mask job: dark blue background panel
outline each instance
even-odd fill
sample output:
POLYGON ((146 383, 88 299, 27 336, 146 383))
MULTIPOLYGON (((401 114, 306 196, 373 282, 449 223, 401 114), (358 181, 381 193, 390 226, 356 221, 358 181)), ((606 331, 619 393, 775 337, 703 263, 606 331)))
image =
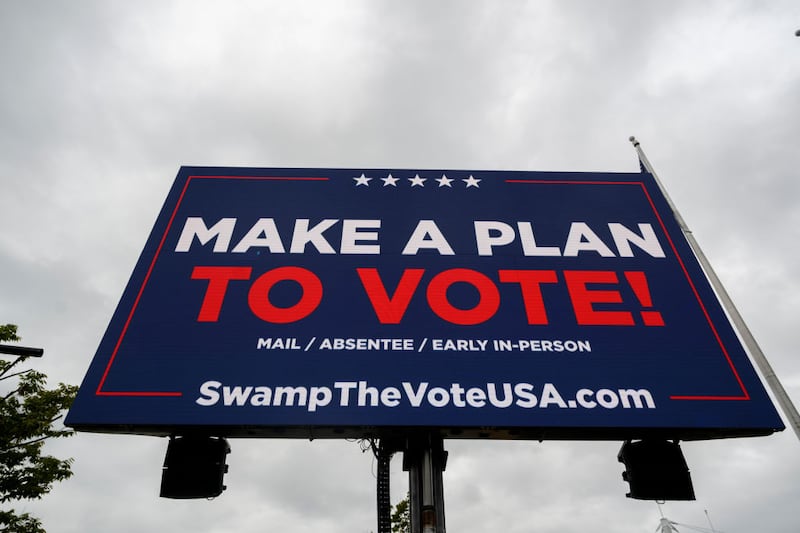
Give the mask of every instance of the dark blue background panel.
POLYGON ((232 436, 355 437, 434 427, 451 436, 508 438, 624 439, 658 434, 672 438, 708 438, 767 434, 784 427, 651 174, 636 174, 368 169, 183 168, 179 173, 69 413, 67 424, 80 430, 157 434, 200 431, 232 436))

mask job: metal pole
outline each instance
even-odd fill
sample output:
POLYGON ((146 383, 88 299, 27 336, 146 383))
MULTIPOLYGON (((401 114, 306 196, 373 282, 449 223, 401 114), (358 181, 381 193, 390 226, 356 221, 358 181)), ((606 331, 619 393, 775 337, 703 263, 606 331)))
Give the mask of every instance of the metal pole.
POLYGON ((421 483, 420 488, 422 529, 422 533, 436 533, 437 528, 436 517, 436 507, 434 481, 433 451, 431 447, 427 447, 422 450, 420 476, 421 483))
POLYGON ((36 348, 14 345, 0 344, 0 353, 1 353, 23 357, 43 357, 43 348, 36 348))
POLYGON ((408 439, 404 451, 404 470, 409 471, 409 500, 411 520, 411 533, 446 533, 444 506, 443 478, 442 474, 446 466, 447 453, 443 450, 443 439, 437 435, 430 433, 408 439))
POLYGON ((420 481, 421 467, 421 463, 417 448, 416 450, 409 446, 404 452, 404 469, 409 471, 409 502, 410 528, 410 533, 422 533, 421 506, 421 486, 420 481))
POLYGON ((391 511, 390 488, 390 470, 391 452, 383 446, 383 441, 376 451, 377 465, 377 485, 376 489, 377 497, 377 511, 378 533, 391 533, 391 511))
POLYGON ((639 142, 632 136, 629 140, 636 149, 639 159, 645 170, 652 174, 669 205, 684 235, 706 274, 712 286, 718 295, 723 306, 731 318, 753 360, 758 367, 764 379, 772 391, 796 435, 800 440, 800 415, 779 380, 763 352, 753 336, 708 260, 662 184, 642 149, 639 142))
POLYGON ((704 510, 707 520, 711 529, 712 533, 717 533, 717 531, 714 527, 713 523, 711 521, 709 514, 707 510, 704 510))

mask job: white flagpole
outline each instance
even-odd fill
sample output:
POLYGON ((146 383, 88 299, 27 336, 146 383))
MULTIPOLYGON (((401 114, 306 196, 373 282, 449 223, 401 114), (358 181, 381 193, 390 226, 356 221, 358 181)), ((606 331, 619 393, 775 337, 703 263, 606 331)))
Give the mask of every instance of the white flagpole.
POLYGON ((733 322, 753 360, 757 365, 762 375, 782 409, 790 425, 800 440, 800 415, 756 341, 696 240, 675 206, 642 149, 638 140, 632 135, 629 139, 635 148, 642 166, 652 175, 669 205, 684 235, 706 274, 721 302, 733 322))

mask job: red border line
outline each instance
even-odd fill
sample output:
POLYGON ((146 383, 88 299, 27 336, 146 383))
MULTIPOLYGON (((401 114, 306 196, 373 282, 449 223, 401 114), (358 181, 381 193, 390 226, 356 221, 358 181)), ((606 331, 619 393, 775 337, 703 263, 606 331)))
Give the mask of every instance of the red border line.
POLYGON ((230 176, 220 175, 208 176, 202 175, 204 176, 190 176, 187 178, 187 182, 193 179, 219 179, 242 180, 274 181, 329 181, 331 178, 321 177, 286 177, 264 176, 230 176))
MULTIPOLYGON (((170 217, 169 221, 146 274, 114 349, 96 390, 96 396, 157 397, 181 397, 183 392, 165 391, 106 391, 102 390, 142 296, 185 195, 190 183, 194 179, 222 179, 276 181, 329 181, 329 178, 321 177, 236 176, 221 176, 188 176, 170 217)), ((510 179, 505 183, 516 184, 599 185, 639 185, 650 205, 673 252, 717 342, 725 357, 727 362, 743 393, 743 396, 669 396, 674 400, 749 400, 750 398, 745 386, 728 353, 687 269, 646 187, 644 182, 617 181, 563 180, 536 180, 510 179)))
POLYGON ((673 400, 750 400, 750 396, 713 322, 707 309, 704 304, 694 283, 689 274, 684 262, 677 249, 643 181, 632 182, 624 181, 579 181, 557 180, 553 181, 547 180, 506 180, 507 183, 524 184, 570 184, 593 185, 639 185, 643 192, 674 254, 712 332, 734 376, 742 391, 743 396, 677 395, 669 396, 673 400))
POLYGON ((145 288, 153 271, 162 249, 190 183, 194 179, 223 179, 246 180, 277 181, 330 181, 325 177, 286 177, 264 176, 188 176, 173 210, 168 223, 126 320, 104 372, 98 384, 95 394, 97 396, 152 397, 181 397, 183 392, 167 391, 103 391, 102 389, 118 353, 129 326, 137 309, 145 288))

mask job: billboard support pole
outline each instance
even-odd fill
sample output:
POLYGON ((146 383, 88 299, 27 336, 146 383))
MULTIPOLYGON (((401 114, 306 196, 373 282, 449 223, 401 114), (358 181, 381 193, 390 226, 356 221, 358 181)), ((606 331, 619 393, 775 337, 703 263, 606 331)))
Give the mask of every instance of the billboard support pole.
POLYGON ((639 142, 634 136, 628 138, 635 148, 641 164, 645 170, 651 174, 664 196, 693 252, 701 265, 720 300, 724 308, 731 318, 747 349, 774 395, 796 436, 800 439, 800 415, 782 385, 763 352, 744 321, 726 290, 682 217, 674 204, 643 151, 639 142))
POLYGON ((403 449, 401 445, 392 439, 381 438, 379 441, 371 440, 371 446, 377 462, 376 490, 377 498, 377 533, 392 533, 392 525, 391 521, 392 513, 392 508, 390 494, 390 487, 391 483, 390 474, 390 464, 392 456, 395 452, 403 449))
POLYGON ((444 507, 443 478, 442 474, 446 465, 447 454, 444 450, 442 437, 433 433, 427 433, 422 435, 408 438, 404 451, 403 466, 409 473, 409 498, 411 533, 446 533, 444 507))

